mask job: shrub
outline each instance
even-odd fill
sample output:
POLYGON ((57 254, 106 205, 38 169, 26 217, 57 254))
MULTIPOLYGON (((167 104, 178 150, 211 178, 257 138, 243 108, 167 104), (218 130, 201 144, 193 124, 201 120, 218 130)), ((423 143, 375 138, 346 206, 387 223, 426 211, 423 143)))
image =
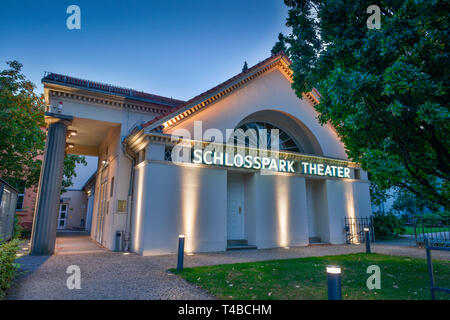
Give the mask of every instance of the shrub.
POLYGON ((18 264, 14 262, 16 258, 16 255, 19 249, 19 239, 15 239, 2 243, 0 241, 0 301, 4 298, 6 291, 11 285, 14 276, 18 268, 18 264))
POLYGON ((382 238, 380 239, 396 236, 405 232, 404 224, 401 219, 391 212, 384 213, 382 212, 375 212, 373 216, 374 225, 374 229, 376 238, 382 238))

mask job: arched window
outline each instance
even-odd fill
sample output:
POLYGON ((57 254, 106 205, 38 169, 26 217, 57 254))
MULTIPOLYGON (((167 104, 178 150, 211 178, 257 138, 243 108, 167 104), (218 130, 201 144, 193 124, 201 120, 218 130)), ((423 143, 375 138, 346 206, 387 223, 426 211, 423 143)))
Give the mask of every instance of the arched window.
POLYGON ((235 130, 242 129, 245 135, 234 134, 234 140, 235 144, 248 146, 260 148, 261 147, 266 147, 270 149, 272 136, 271 134, 271 130, 274 129, 278 130, 279 138, 279 150, 284 151, 302 153, 303 151, 294 141, 287 133, 275 126, 265 122, 250 122, 242 125, 235 130), (267 142, 266 146, 264 146, 264 137, 260 137, 260 134, 264 133, 264 131, 259 131, 265 129, 267 142))

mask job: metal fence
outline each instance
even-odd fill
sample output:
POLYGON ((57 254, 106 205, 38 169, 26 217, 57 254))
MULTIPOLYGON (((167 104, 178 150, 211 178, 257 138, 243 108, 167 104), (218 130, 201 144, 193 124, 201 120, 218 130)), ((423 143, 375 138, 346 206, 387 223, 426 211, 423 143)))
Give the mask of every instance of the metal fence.
POLYGON ((413 224, 415 239, 417 245, 425 245, 425 239, 427 238, 432 246, 450 247, 450 218, 440 218, 431 216, 429 217, 425 217, 415 218, 413 224))
POLYGON ((444 292, 446 293, 450 293, 450 289, 441 287, 435 285, 435 280, 432 261, 431 252, 431 250, 450 251, 450 247, 434 246, 431 245, 429 240, 426 236, 424 239, 426 251, 427 259, 428 270, 430 279, 430 283, 431 299, 435 300, 436 296, 435 295, 436 291, 444 292))
POLYGON ((373 243, 375 240, 373 217, 371 216, 369 217, 365 217, 351 218, 345 217, 345 224, 346 240, 347 244, 365 243, 365 239, 364 228, 369 228, 369 237, 373 243))
POLYGON ((14 188, 9 185, 4 181, 0 179, 0 241, 10 240, 13 236, 14 222, 15 212, 18 193, 14 188))

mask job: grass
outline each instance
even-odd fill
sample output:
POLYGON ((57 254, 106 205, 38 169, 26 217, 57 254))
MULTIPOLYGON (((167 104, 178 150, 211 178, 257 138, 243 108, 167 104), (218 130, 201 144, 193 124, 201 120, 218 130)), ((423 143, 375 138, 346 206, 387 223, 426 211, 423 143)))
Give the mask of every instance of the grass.
MULTIPOLYGON (((327 281, 325 269, 327 265, 339 265, 342 269, 342 299, 421 299, 430 299, 429 281, 426 260, 377 254, 369 254, 360 253, 346 255, 302 258, 285 260, 278 260, 187 268, 178 274, 175 269, 170 270, 190 282, 205 289, 215 296, 220 299, 281 299, 327 299, 327 281), (370 265, 378 265, 381 270, 381 289, 369 290, 366 285, 367 278, 371 275, 365 272, 370 265)), ((433 260, 436 285, 443 287, 450 287, 450 261, 433 260)), ((450 295, 438 292, 437 299, 450 299, 450 295)))
MULTIPOLYGON (((450 226, 446 227, 438 227, 440 228, 432 227, 425 227, 424 229, 425 233, 441 232, 445 232, 450 231, 450 226)), ((405 226, 405 232, 402 233, 405 235, 414 235, 414 227, 412 226, 405 226)), ((417 233, 417 234, 421 234, 422 232, 422 228, 418 226, 416 227, 417 233)))

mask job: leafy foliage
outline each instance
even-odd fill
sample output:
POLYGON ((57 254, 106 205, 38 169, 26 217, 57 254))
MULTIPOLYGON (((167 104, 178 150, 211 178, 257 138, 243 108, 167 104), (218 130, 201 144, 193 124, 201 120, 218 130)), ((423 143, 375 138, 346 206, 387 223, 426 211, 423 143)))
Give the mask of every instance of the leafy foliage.
MULTIPOLYGON (((45 125, 44 118, 45 105, 43 95, 34 94, 35 85, 24 76, 21 72, 22 65, 17 61, 7 61, 9 68, 0 72, 0 176, 12 185, 23 191, 24 188, 38 185, 46 136, 44 129, 45 125)), ((75 169, 76 164, 87 164, 84 157, 76 155, 66 155, 64 162, 64 176, 62 186, 62 190, 72 185, 72 177, 76 176, 75 169)))
POLYGON ((391 212, 386 213, 380 212, 374 212, 373 216, 375 237, 378 238, 387 238, 399 235, 405 233, 404 222, 393 213, 391 212))
POLYGON ((417 0, 376 1, 381 10, 381 29, 367 29, 366 21, 369 16, 365 11, 374 1, 308 0, 285 0, 285 4, 290 8, 286 25, 292 28, 292 32, 286 39, 294 73, 293 87, 299 97, 314 87, 322 94, 321 103, 316 106, 321 124, 331 123, 344 143, 350 159, 361 164, 362 168, 369 171, 371 180, 380 191, 393 187, 407 190, 428 201, 436 203, 448 209, 450 205, 449 165, 450 121, 448 88, 449 50, 449 37, 448 14, 450 7, 449 1, 417 0))
POLYGON ((282 51, 286 54, 288 54, 288 49, 286 45, 286 40, 285 36, 281 33, 280 32, 278 36, 278 40, 275 44, 271 50, 271 54, 274 55, 282 51))
POLYGON ((8 242, 0 243, 0 299, 1 301, 4 297, 6 290, 10 288, 12 280, 15 275, 19 265, 15 263, 16 255, 19 249, 19 239, 14 239, 8 242))

